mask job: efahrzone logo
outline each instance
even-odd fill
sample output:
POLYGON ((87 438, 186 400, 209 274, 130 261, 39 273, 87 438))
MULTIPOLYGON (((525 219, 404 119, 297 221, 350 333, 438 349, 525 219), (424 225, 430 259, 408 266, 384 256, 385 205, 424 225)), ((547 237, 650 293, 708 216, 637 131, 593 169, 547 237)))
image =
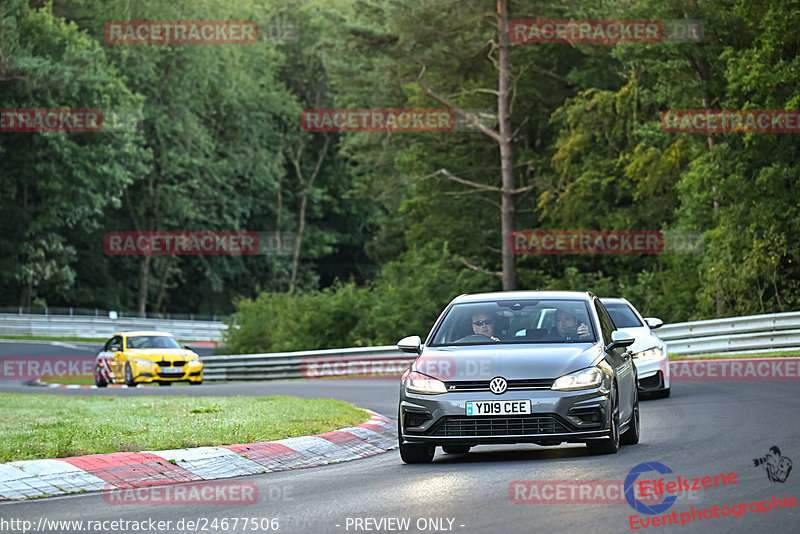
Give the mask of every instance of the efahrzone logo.
POLYGON ((629 516, 629 522, 631 530, 637 530, 643 528, 678 525, 682 526, 687 523, 716 518, 726 518, 732 516, 737 519, 749 511, 753 514, 765 515, 768 511, 796 507, 798 500, 785 494, 781 497, 771 495, 771 500, 761 501, 756 501, 725 506, 714 505, 713 507, 696 509, 693 505, 689 511, 679 512, 674 510, 669 514, 653 517, 641 517, 637 515, 629 516))
POLYGON ((782 456, 780 450, 777 446, 772 446, 764 457, 753 459, 755 468, 763 466, 767 473, 768 479, 772 482, 784 483, 788 477, 792 467, 792 460, 785 456, 782 456))
POLYGON ((332 356, 328 357, 313 357, 303 358, 300 363, 301 376, 308 379, 339 378, 383 378, 396 379, 410 366, 415 358, 368 356, 364 357, 358 356, 332 356))
POLYGON ((253 482, 228 482, 205 481, 174 485, 152 486, 133 488, 116 488, 108 484, 103 493, 104 501, 111 505, 177 505, 181 506, 194 505, 248 505, 257 504, 259 499, 259 492, 258 485, 253 482))
POLYGON ((670 370, 670 380, 678 381, 800 381, 800 358, 743 358, 720 360, 711 359, 705 360, 682 360, 669 362, 670 370))
MULTIPOLYGON (((625 498, 629 505, 638 512, 650 515, 655 515, 666 511, 675 503, 681 492, 698 490, 738 483, 738 475, 734 472, 717 474, 713 477, 709 476, 688 479, 677 476, 676 480, 665 480, 664 476, 659 476, 657 480, 638 480, 640 475, 653 471, 659 475, 668 475, 673 473, 669 467, 659 462, 645 462, 637 465, 630 471, 624 482, 625 498), (639 494, 644 497, 655 497, 660 502, 654 503, 645 501, 638 497, 633 489, 638 486, 639 494)), ((633 517, 639 516, 631 516, 631 525, 633 525, 633 517)))
POLYGON ((88 375, 93 373, 94 356, 65 356, 31 357, 1 356, 0 361, 0 380, 34 380, 46 376, 52 377, 65 376, 88 375))
POLYGON ((510 233, 510 245, 514 254, 648 254, 693 253, 703 249, 703 238, 701 232, 681 231, 624 230, 597 231, 585 230, 520 230, 510 233))
POLYGON ((719 110, 686 109, 682 110, 669 110, 662 112, 659 123, 662 131, 670 133, 715 133, 719 134, 728 133, 800 133, 800 110, 719 110))
POLYGON ((106 253, 112 255, 260 255, 268 254, 281 255, 288 255, 293 252, 296 241, 296 234, 289 232, 217 232, 213 231, 177 232, 109 232, 104 235, 103 244, 106 253))
POLYGON ((511 41, 517 43, 584 43, 599 44, 620 43, 699 42, 703 36, 702 22, 695 20, 605 20, 593 19, 571 20, 558 19, 526 20, 510 20, 509 35, 511 41))
POLYGON ((259 42, 259 25, 253 21, 207 20, 113 20, 105 23, 104 28, 104 37, 107 43, 112 44, 249 44, 259 42))

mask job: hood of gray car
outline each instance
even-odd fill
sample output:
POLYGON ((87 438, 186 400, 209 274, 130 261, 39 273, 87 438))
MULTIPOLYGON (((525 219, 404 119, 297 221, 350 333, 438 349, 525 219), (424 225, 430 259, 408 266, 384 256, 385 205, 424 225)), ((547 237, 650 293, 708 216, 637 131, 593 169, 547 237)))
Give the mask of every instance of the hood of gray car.
POLYGON ((531 379, 554 379, 566 374, 592 366, 602 358, 602 344, 507 344, 467 346, 425 347, 419 358, 415 361, 412 369, 443 381, 457 381, 490 380, 495 377, 500 376, 508 380, 531 379))

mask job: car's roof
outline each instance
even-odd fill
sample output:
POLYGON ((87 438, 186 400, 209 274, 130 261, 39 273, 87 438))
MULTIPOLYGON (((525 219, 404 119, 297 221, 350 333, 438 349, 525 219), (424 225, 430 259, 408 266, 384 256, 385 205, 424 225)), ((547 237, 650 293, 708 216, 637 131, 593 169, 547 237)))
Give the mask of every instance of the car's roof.
POLYGON ((113 335, 115 336, 161 336, 176 337, 169 333, 157 331, 128 331, 124 332, 120 332, 113 335))
POLYGON ((601 302, 605 304, 606 303, 618 303, 627 304, 632 306, 632 305, 627 299, 621 298, 600 298, 601 302))
POLYGON ((452 303, 460 303, 477 302, 489 300, 511 300, 541 298, 565 299, 580 300, 589 300, 593 296, 590 292, 570 291, 507 291, 505 292, 497 292, 473 294, 466 294, 455 298, 452 303))

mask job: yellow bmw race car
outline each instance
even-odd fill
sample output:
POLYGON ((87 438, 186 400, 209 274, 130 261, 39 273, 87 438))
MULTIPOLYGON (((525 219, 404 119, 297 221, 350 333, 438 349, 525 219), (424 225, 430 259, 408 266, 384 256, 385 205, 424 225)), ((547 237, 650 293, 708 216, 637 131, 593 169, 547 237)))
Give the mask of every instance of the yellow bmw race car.
POLYGON ((196 353, 180 345, 174 336, 164 332, 144 331, 133 331, 116 334, 106 342, 101 352, 96 356, 95 367, 95 382, 98 387, 104 387, 111 383, 123 383, 131 387, 139 383, 157 383, 162 386, 168 386, 175 382, 187 381, 192 385, 202 384, 203 365, 196 353))

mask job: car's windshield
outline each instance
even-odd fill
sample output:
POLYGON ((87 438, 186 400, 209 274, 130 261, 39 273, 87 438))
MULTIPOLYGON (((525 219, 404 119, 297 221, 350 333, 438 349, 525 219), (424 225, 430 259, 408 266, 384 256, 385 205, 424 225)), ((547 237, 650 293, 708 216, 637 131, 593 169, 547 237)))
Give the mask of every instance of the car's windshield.
POLYGON ((457 304, 450 309, 435 333, 431 346, 511 343, 590 343, 596 341, 596 335, 585 300, 568 299, 526 299, 524 300, 502 300, 473 303, 457 304))
POLYGON ((622 303, 612 303, 602 302, 611 316, 614 323, 617 328, 624 328, 643 327, 642 323, 629 305, 622 303))
POLYGON ((175 338, 167 336, 133 336, 127 338, 127 349, 177 349, 181 348, 180 345, 175 338))

